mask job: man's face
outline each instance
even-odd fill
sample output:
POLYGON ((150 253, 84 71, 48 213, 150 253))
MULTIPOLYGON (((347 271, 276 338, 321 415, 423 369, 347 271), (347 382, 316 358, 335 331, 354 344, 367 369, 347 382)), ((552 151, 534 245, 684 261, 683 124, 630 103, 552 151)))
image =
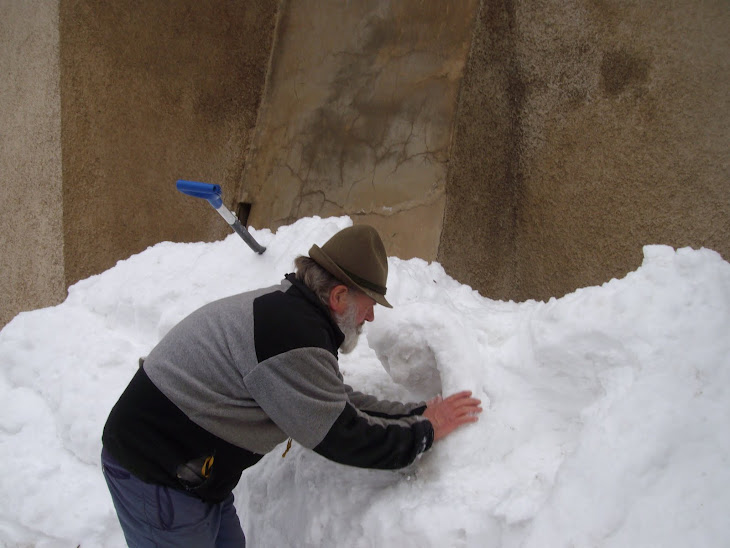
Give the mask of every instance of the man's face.
POLYGON ((363 293, 359 292, 348 291, 345 297, 346 303, 344 312, 340 314, 335 314, 335 318, 338 325, 344 334, 345 339, 340 347, 340 351, 345 354, 350 353, 356 346, 365 321, 373 321, 375 301, 363 293))
POLYGON ((374 307, 376 303, 372 298, 361 292, 352 292, 348 292, 348 298, 350 302, 354 302, 357 309, 357 318, 358 326, 361 328, 365 321, 370 322, 374 320, 374 307))

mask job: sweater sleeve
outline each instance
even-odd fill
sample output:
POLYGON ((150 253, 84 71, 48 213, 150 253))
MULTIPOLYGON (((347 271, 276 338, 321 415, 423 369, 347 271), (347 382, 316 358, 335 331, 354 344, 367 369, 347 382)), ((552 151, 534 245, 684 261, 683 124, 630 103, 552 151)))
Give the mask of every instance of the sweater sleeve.
POLYGON ((391 469, 407 466, 421 453, 429 448, 433 440, 433 430, 429 421, 418 417, 402 419, 376 417, 357 410, 349 401, 347 390, 339 374, 336 358, 325 350, 314 348, 301 348, 277 355, 262 362, 243 379, 247 388, 258 404, 283 432, 301 444, 334 461, 358 467, 391 469))
POLYGON ((312 448, 321 442, 348 402, 343 384, 339 377, 336 358, 325 349, 309 347, 291 350, 269 358, 261 362, 243 378, 248 392, 269 418, 287 435, 306 447, 312 448))

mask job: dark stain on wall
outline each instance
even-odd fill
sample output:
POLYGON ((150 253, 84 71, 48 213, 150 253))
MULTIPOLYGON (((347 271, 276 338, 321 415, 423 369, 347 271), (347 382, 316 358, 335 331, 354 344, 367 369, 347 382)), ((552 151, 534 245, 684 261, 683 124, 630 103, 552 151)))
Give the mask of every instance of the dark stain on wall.
POLYGON ((600 68, 601 82, 602 88, 607 95, 612 96, 619 95, 627 89, 631 87, 635 88, 647 81, 649 72, 650 65, 648 61, 640 57, 625 50, 615 50, 606 52, 603 57, 600 68))
POLYGON ((727 85, 730 50, 730 5, 724 0, 715 0, 700 4, 689 0, 667 3, 656 0, 628 0, 617 3, 590 1, 569 2, 516 0, 497 2, 482 0, 460 98, 447 180, 447 201, 439 258, 448 273, 488 297, 519 300, 556 298, 583 286, 600 284, 638 268, 645 244, 708 247, 727 257, 730 231, 727 152, 729 107, 727 85))
POLYGON ((447 179, 447 195, 443 229, 437 258, 452 276, 482 290, 486 296, 503 296, 515 285, 515 260, 517 249, 517 223, 524 181, 521 164, 522 116, 527 89, 515 57, 514 34, 515 11, 513 1, 482 2, 475 23, 476 27, 461 89, 447 179))

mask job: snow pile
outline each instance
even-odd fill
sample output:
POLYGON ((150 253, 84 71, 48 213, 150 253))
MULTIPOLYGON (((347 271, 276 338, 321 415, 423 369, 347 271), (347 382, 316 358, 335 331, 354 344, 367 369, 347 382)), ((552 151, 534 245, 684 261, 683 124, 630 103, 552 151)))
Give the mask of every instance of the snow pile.
MULTIPOLYGON (((507 303, 488 300, 448 277, 438 264, 391 258, 388 297, 395 309, 376 308, 376 319, 353 354, 341 357, 341 368, 348 384, 387 399, 419 400, 468 388, 484 401, 483 419, 440 442, 408 470, 391 472, 354 469, 330 462, 295 445, 283 460, 277 449, 246 473, 235 492, 238 510, 251 547, 402 547, 724 546, 730 534, 725 514, 730 505, 730 266, 714 251, 647 246, 643 267, 621 279, 546 302, 507 303)), ((5 470, 0 477, 0 546, 121 546, 125 545, 99 467, 100 434, 109 411, 135 371, 137 358, 146 354, 173 325, 198 306, 222 296, 278 282, 292 267, 292 259, 352 223, 344 218, 304 219, 275 233, 257 231, 253 234, 268 250, 256 256, 234 234, 215 244, 160 244, 72 287, 67 300, 57 307, 20 314, 0 332, 0 454, 5 470)))

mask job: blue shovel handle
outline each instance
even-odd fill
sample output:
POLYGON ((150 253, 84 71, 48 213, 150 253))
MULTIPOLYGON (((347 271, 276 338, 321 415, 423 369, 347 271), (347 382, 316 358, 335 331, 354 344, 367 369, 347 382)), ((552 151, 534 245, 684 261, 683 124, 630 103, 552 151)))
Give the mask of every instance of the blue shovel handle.
POLYGON ((266 248, 258 244, 255 240, 232 212, 226 208, 223 204, 221 196, 222 192, 220 185, 184 180, 178 180, 176 184, 178 190, 183 193, 193 197, 205 199, 209 202, 231 227, 246 243, 255 253, 262 254, 266 248))
POLYGON ((222 204, 222 198, 221 200, 222 190, 220 185, 184 180, 178 180, 176 184, 178 191, 193 197, 205 199, 210 202, 213 207, 217 210, 222 204))

